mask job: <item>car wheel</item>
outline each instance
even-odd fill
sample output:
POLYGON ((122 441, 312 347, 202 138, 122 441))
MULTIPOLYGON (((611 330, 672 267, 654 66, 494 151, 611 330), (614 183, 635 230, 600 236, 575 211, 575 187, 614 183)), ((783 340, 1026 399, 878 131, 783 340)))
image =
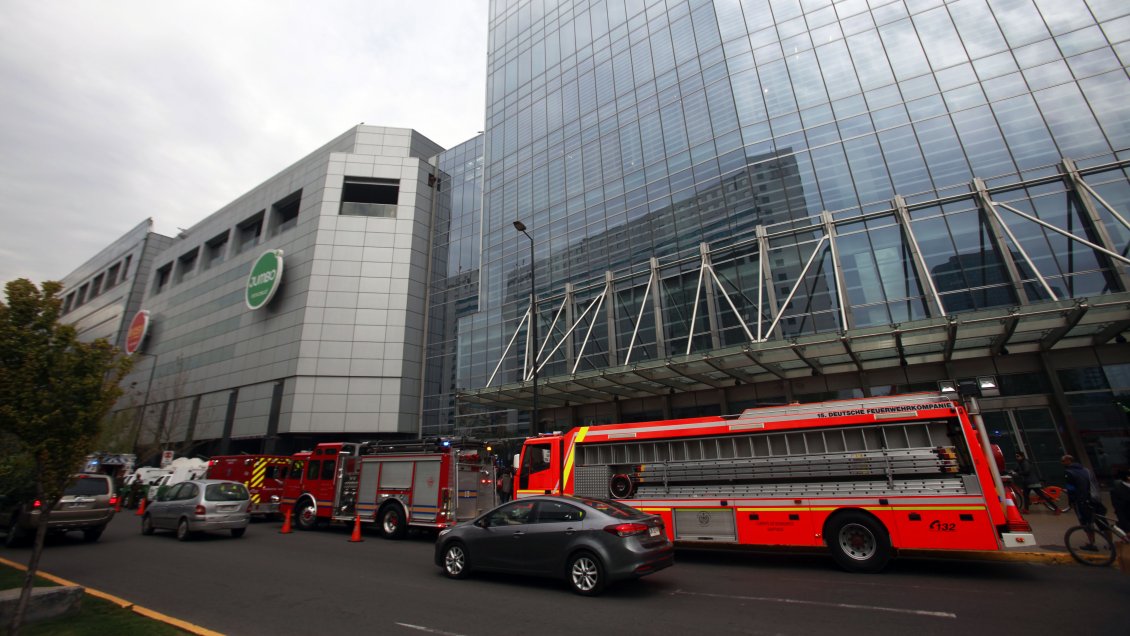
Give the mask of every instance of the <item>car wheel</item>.
POLYGON ((17 547, 23 545, 27 537, 22 529, 18 527, 17 523, 18 519, 14 519, 9 527, 8 527, 5 539, 5 547, 17 547))
POLYGON ((568 581, 574 592, 586 596, 593 596, 599 594, 604 588, 607 582, 602 564, 596 556, 588 552, 581 552, 571 558, 568 565, 568 581))
POLYGON ((379 528, 382 537, 395 540, 401 539, 406 535, 407 529, 407 523, 402 508, 398 505, 394 504, 390 504, 381 510, 380 517, 379 528))
POLYGON ((244 536, 246 532, 246 528, 231 528, 231 534, 233 538, 240 538, 244 536))
POLYGON ((443 569, 446 576, 453 579, 463 579, 467 578, 470 572, 470 561, 464 544, 458 541, 453 541, 444 549, 443 556, 443 569))
POLYGON ((825 538, 833 557, 842 568, 850 572, 873 573, 881 571, 889 560, 891 551, 889 535, 882 523, 869 515, 858 511, 846 511, 830 519, 826 529, 825 538))
POLYGON ((312 501, 308 499, 303 499, 297 506, 294 512, 296 525, 300 530, 313 530, 317 525, 317 511, 316 507, 312 501))
POLYGON ((146 514, 143 517, 141 524, 141 531, 143 535, 153 535, 155 531, 150 515, 146 514))
POLYGON ((94 542, 98 540, 103 533, 104 529, 104 525, 103 527, 91 528, 87 528, 83 530, 83 537, 85 542, 94 542))
POLYGON ((181 541, 186 541, 190 539, 192 534, 187 520, 182 518, 177 526, 176 535, 177 539, 181 541))

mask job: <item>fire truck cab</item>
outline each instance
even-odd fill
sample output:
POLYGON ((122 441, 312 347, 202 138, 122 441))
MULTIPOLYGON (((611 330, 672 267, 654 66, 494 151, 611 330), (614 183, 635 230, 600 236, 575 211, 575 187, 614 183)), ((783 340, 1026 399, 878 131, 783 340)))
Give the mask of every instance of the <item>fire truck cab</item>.
POLYGON ((314 449, 293 454, 290 470, 284 486, 283 503, 299 529, 308 530, 323 522, 360 522, 364 524, 376 524, 381 535, 390 539, 402 538, 410 527, 441 529, 474 517, 496 504, 494 465, 486 445, 476 440, 434 438, 425 440, 379 442, 339 442, 318 444, 314 449))
POLYGON ((256 516, 269 516, 279 514, 283 491, 284 480, 288 472, 291 459, 287 456, 269 455, 214 456, 209 460, 206 479, 221 479, 242 482, 249 490, 251 501, 249 512, 256 516))

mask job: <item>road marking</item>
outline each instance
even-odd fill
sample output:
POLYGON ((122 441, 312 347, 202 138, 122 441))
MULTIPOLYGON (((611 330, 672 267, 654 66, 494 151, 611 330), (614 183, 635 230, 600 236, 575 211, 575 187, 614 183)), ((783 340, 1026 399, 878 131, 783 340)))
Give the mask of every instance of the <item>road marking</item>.
POLYGON ((435 634, 442 636, 463 636, 459 634, 421 626, 397 622, 396 625, 428 633, 435 634))
POLYGON ((906 614, 942 618, 956 619, 956 613, 924 610, 919 610, 841 603, 833 603, 784 598, 729 595, 707 593, 689 592, 681 590, 675 590, 671 595, 684 595, 736 600, 754 601, 787 604, 816 606, 846 609, 855 609, 871 611, 906 614))

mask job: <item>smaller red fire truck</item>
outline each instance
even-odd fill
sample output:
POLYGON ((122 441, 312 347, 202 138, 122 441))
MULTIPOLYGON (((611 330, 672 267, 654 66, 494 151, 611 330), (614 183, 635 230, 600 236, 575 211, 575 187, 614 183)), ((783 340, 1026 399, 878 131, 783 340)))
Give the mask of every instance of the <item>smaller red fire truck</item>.
POLYGON ((294 454, 284 488, 283 504, 294 516, 295 525, 302 530, 312 529, 321 522, 376 523, 382 537, 393 539, 403 538, 409 527, 442 529, 476 516, 496 504, 494 465, 486 444, 475 440, 465 439, 432 438, 427 440, 323 443, 310 450, 294 454))
POLYGON ((249 490, 251 501, 249 512, 257 516, 269 516, 279 514, 284 482, 291 461, 290 457, 273 455, 237 455, 235 456, 218 456, 210 459, 205 477, 209 479, 221 479, 242 482, 249 490))

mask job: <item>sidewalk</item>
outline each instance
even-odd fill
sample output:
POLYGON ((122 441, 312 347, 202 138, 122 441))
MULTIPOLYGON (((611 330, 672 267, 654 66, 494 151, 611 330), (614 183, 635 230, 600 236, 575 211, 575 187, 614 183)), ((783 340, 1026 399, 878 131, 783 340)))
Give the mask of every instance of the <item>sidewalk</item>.
MULTIPOLYGON (((1022 515, 1031 527, 1037 544, 1029 548, 1015 548, 997 551, 955 551, 939 552, 927 550, 906 551, 907 555, 947 558, 960 558, 978 560, 1015 561, 1039 563, 1071 564, 1075 563, 1064 543, 1064 536, 1068 529, 1080 524, 1073 510, 1058 515, 1042 506, 1032 506, 1027 514, 1022 515)), ((1103 503, 1112 511, 1108 493, 1103 491, 1103 503)))

